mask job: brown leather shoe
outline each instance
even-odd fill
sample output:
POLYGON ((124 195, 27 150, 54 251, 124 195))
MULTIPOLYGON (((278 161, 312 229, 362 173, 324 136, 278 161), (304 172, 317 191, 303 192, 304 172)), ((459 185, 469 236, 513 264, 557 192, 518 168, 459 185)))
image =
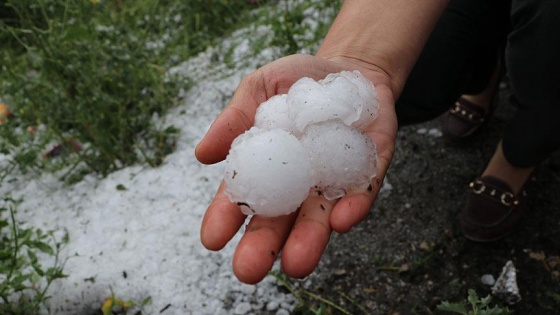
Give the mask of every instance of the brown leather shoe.
POLYGON ((443 136, 451 140, 459 140, 467 137, 475 132, 485 121, 489 113, 482 107, 474 104, 461 97, 454 105, 454 107, 449 110, 441 117, 442 125, 442 130, 443 136))
POLYGON ((490 176, 486 176, 477 179, 470 183, 467 199, 467 203, 460 213, 460 226, 466 238, 474 241, 483 242, 487 242, 497 240, 507 235, 512 232, 519 222, 522 216, 527 210, 527 198, 526 187, 528 183, 534 179, 531 175, 524 185, 519 194, 515 195, 508 184, 497 178, 490 176))

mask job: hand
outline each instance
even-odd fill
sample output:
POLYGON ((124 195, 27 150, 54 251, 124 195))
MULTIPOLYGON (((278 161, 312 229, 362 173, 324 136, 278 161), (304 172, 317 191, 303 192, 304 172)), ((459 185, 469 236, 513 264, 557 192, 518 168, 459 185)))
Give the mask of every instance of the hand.
MULTIPOLYGON (((292 55, 275 61, 257 70, 242 81, 227 107, 216 119, 205 136, 195 150, 196 157, 201 163, 210 164, 222 161, 227 155, 233 140, 253 125, 255 112, 258 105, 274 95, 286 93, 292 84, 302 77, 310 77, 316 80, 324 78, 327 74, 348 70, 358 70, 375 84, 380 104, 380 113, 376 120, 364 130, 376 143, 379 157, 377 175, 372 181, 373 190, 360 194, 345 196, 338 200, 328 201, 322 197, 310 196, 302 205, 300 210, 290 215, 273 218, 254 216, 246 228, 245 233, 237 246, 233 260, 233 271, 240 281, 251 284, 259 282, 267 275, 280 252, 283 271, 290 277, 301 278, 310 274, 317 265, 333 230, 340 233, 345 233, 366 217, 379 190, 390 163, 394 149, 397 127, 391 83, 386 73, 371 65, 364 66, 358 62, 343 59, 329 60, 307 55, 292 55)), ((202 221, 201 241, 208 250, 221 250, 239 229, 246 218, 235 203, 230 202, 224 192, 225 184, 222 182, 202 221)))

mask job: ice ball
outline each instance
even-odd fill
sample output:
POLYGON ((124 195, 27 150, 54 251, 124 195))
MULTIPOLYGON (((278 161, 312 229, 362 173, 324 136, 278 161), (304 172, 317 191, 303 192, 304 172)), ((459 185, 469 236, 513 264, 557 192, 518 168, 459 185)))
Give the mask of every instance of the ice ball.
POLYGON ((293 84, 289 90, 287 99, 289 110, 289 116, 294 122, 296 128, 301 132, 310 124, 316 123, 333 119, 339 119, 349 125, 359 118, 358 108, 354 106, 354 100, 358 95, 358 88, 350 81, 343 79, 338 81, 336 88, 329 88, 310 78, 304 77, 293 84))
POLYGON ((232 202, 237 202, 244 214, 251 215, 255 214, 272 217, 288 214, 296 210, 307 197, 312 183, 312 173, 309 159, 303 146, 294 135, 282 129, 263 130, 254 126, 234 140, 225 162, 225 172, 226 194, 232 202))
POLYGON ((373 84, 358 71, 341 71, 343 72, 329 74, 326 78, 321 81, 324 86, 328 88, 335 89, 337 88, 337 82, 343 78, 351 82, 357 87, 357 101, 355 99, 356 97, 348 97, 356 102, 354 105, 359 113, 359 117, 356 121, 352 122, 352 125, 358 128, 364 127, 371 122, 377 117, 379 110, 379 104, 377 98, 377 93, 373 84))
POLYGON ((257 109, 255 116, 255 121, 254 126, 260 128, 268 130, 275 129, 283 129, 295 135, 299 134, 296 130, 292 118, 291 120, 288 113, 287 94, 281 94, 273 96, 265 102, 261 103, 257 109))
POLYGON ((308 154, 313 172, 313 187, 328 199, 332 200, 348 194, 364 191, 370 184, 371 179, 375 176, 377 167, 377 156, 375 144, 368 135, 338 120, 333 120, 308 126, 300 140, 308 154))

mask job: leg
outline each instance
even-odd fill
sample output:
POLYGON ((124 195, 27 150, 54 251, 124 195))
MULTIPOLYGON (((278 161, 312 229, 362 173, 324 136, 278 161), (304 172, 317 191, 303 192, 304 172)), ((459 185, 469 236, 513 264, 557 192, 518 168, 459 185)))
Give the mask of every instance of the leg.
POLYGON ((396 104, 397 115, 400 126, 429 120, 439 116, 451 107, 461 94, 469 92, 476 93, 481 91, 487 86, 496 62, 496 48, 507 27, 507 23, 503 23, 503 18, 509 11, 508 1, 462 0, 453 0, 441 18, 433 32, 409 77, 402 94, 396 104))
POLYGON ((511 100, 518 108, 514 117, 506 127, 503 140, 483 175, 493 175, 502 178, 511 184, 512 188, 517 192, 530 173, 533 167, 538 164, 554 151, 560 148, 560 124, 558 120, 560 116, 560 59, 560 39, 556 33, 560 26, 560 4, 556 1, 514 1, 512 8, 513 29, 508 41, 506 52, 506 60, 509 71, 511 86, 511 100))
POLYGON ((506 63, 511 81, 512 102, 518 106, 518 111, 506 128, 503 140, 504 155, 510 163, 519 167, 527 167, 537 165, 551 153, 560 147, 560 124, 558 120, 560 116, 560 38, 557 33, 560 28, 560 2, 551 0, 520 1, 516 0, 512 5, 512 14, 513 30, 508 39, 506 50, 506 63))
POLYGON ((479 241, 488 241, 500 238, 512 231, 519 222, 523 213, 527 210, 525 185, 533 171, 534 167, 560 146, 560 122, 560 107, 558 103, 560 95, 560 61, 557 57, 560 53, 560 38, 555 34, 560 27, 560 3, 553 1, 521 1, 513 0, 512 5, 512 16, 513 28, 508 40, 506 51, 506 63, 510 76, 512 102, 519 107, 517 113, 507 126, 503 137, 481 178, 472 183, 467 204, 461 215, 461 227, 468 238, 479 241), (490 196, 487 191, 499 191, 490 196))

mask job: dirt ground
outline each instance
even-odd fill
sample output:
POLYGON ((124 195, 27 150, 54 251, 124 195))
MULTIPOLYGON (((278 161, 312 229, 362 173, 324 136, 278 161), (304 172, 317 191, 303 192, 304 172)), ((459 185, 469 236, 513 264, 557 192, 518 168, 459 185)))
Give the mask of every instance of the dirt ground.
MULTIPOLYGON (((502 87, 499 107, 485 126, 471 138, 461 143, 451 143, 422 131, 440 127, 438 121, 403 128, 399 133, 396 153, 386 180, 393 188, 382 192, 369 217, 348 234, 334 235, 318 269, 310 278, 311 286, 308 290, 340 305, 353 314, 450 314, 434 310, 441 301, 459 302, 466 301, 467 289, 475 289, 479 296, 487 296, 492 289, 481 282, 481 275, 490 274, 497 278, 506 262, 511 259, 517 269, 517 280, 522 300, 509 308, 516 314, 560 314, 560 282, 558 258, 560 254, 560 162, 560 154, 556 154, 537 168, 535 183, 529 188, 531 211, 524 218, 523 223, 513 234, 502 240, 488 244, 475 243, 465 239, 458 228, 458 212, 463 205, 467 184, 481 172, 493 151, 503 129, 505 121, 513 114, 514 109, 507 102, 507 88, 502 87)), ((333 308, 333 314, 339 313, 333 308)))

